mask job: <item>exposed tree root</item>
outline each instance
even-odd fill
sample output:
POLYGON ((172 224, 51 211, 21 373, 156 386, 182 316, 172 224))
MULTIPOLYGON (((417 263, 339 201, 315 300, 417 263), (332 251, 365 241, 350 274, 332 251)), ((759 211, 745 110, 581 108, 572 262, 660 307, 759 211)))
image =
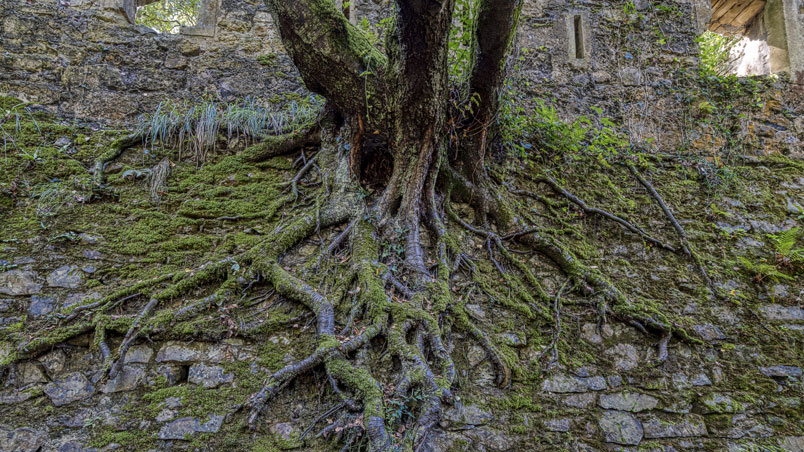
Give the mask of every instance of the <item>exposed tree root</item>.
POLYGON ((690 257, 695 263, 699 271, 709 287, 713 289, 713 283, 698 255, 691 248, 685 230, 676 219, 671 210, 666 204, 661 196, 649 181, 643 177, 634 164, 627 160, 625 164, 629 170, 640 183, 650 194, 653 199, 658 203, 668 220, 677 232, 681 243, 682 249, 686 255, 690 257))
MULTIPOLYGON (((574 195, 564 188, 551 178, 547 176, 536 178, 535 182, 543 183, 549 186, 552 190, 566 198, 570 201, 575 204, 587 215, 597 215, 610 220, 620 225, 630 232, 638 235, 648 242, 675 253, 676 249, 660 240, 655 238, 650 235, 643 229, 609 212, 602 209, 590 207, 581 199, 574 195)), ((539 195, 527 191, 511 189, 512 193, 531 197, 537 200, 539 195)))
POLYGON ((125 150, 143 142, 145 135, 140 132, 136 132, 123 137, 119 138, 111 143, 108 150, 96 158, 93 168, 93 181, 94 189, 99 190, 103 189, 105 182, 104 170, 106 165, 120 156, 125 150))
POLYGON ((315 146, 321 144, 321 128, 316 124, 308 128, 277 136, 264 136, 262 141, 245 149, 241 154, 244 160, 252 162, 260 162, 276 156, 285 155, 308 146, 315 146))
MULTIPOLYGON (((419 449, 441 417, 444 405, 453 403, 456 371, 446 340, 453 330, 462 331, 482 347, 501 387, 508 387, 517 374, 517 360, 471 316, 465 306, 472 293, 490 297, 523 319, 553 326, 553 338, 543 355, 550 354, 549 365, 560 360, 558 344, 562 333, 561 307, 566 297, 576 291, 605 318, 610 317, 629 323, 645 333, 659 335, 658 362, 667 360, 667 346, 672 335, 685 340, 694 340, 657 309, 631 300, 599 271, 580 262, 567 247, 518 214, 503 189, 474 184, 450 168, 439 151, 431 162, 429 176, 411 180, 420 186, 418 198, 407 199, 411 192, 393 186, 377 199, 365 199, 352 179, 348 152, 339 145, 339 137, 350 135, 345 128, 314 134, 309 129, 265 142, 244 150, 244 159, 258 160, 320 142, 318 154, 308 160, 289 183, 292 193, 277 200, 274 210, 293 203, 298 193, 296 185, 315 163, 319 166, 320 185, 309 196, 312 206, 294 207, 296 215, 285 218, 254 247, 240 254, 204 265, 192 272, 145 281, 60 314, 59 332, 28 342, 19 348, 17 358, 34 354, 71 337, 93 331, 110 379, 121 372, 128 350, 140 338, 159 333, 169 338, 171 323, 188 321, 225 303, 245 308, 254 305, 245 296, 257 283, 270 286, 271 294, 302 305, 315 316, 317 346, 311 354, 270 374, 259 391, 240 406, 251 429, 260 428, 260 414, 277 395, 299 377, 322 367, 338 402, 313 421, 302 436, 307 436, 321 420, 341 411, 336 421, 320 430, 318 436, 336 433, 349 445, 365 439, 371 451, 388 451, 397 446, 412 452, 419 449), (519 248, 537 252, 551 260, 566 278, 556 294, 548 294, 519 248), (405 435, 394 435, 386 418, 385 400, 406 400, 414 392, 419 395, 413 419, 405 419, 405 435), (303 241, 319 243, 319 250, 293 269, 283 262, 303 241), (481 238, 486 249, 478 257, 456 240, 462 230, 481 238), (371 349, 382 343, 384 371, 370 372, 363 351, 371 349), (479 213, 472 224, 452 208, 452 200, 466 200, 479 213), (404 250, 403 257, 381 252, 382 244, 392 244, 404 250), (107 337, 111 331, 122 336, 122 343, 112 352, 107 337), (114 307, 128 307, 126 315, 112 317, 106 313, 114 307), (500 280, 477 270, 496 267, 500 280), (510 295, 500 294, 499 281, 510 287, 510 295), (430 247, 423 246, 421 236, 429 231, 430 247), (206 289, 206 296, 178 303, 197 294, 206 289), (384 212, 386 201, 399 207, 384 212)), ((631 223, 604 210, 590 207, 550 178, 539 179, 587 213, 605 217, 647 241, 667 249, 673 249, 631 223)), ((512 194, 535 197, 532 193, 511 188, 512 194)))

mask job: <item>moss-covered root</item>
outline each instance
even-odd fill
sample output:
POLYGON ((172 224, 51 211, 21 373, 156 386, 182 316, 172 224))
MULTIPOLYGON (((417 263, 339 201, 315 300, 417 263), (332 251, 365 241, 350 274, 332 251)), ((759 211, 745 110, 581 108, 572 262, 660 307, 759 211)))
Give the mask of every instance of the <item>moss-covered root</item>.
POLYGON ((307 146, 317 146, 321 144, 321 128, 315 124, 308 128, 277 136, 267 136, 260 142, 245 149, 241 154, 245 161, 254 162, 260 162, 276 156, 287 154, 307 146))
POLYGON ((658 203, 668 220, 677 232, 684 252, 688 256, 693 260, 702 276, 711 290, 716 293, 713 283, 706 270, 698 254, 693 251, 689 243, 685 230, 676 219, 674 215, 661 196, 649 181, 643 177, 632 161, 626 161, 626 165, 631 173, 650 194, 653 199, 658 203))
POLYGON ((101 189, 105 184, 104 169, 105 165, 116 159, 127 149, 137 145, 142 142, 145 136, 142 132, 136 132, 120 138, 112 142, 108 150, 96 158, 93 168, 93 184, 96 189, 101 189))

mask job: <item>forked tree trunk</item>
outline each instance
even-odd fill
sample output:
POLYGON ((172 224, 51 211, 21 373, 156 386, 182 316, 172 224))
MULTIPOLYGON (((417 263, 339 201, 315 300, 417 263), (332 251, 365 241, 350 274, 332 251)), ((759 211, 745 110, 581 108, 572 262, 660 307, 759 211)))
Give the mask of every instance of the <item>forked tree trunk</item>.
MULTIPOLYGON (((497 97, 504 78, 506 57, 514 36, 522 0, 479 0, 477 24, 465 24, 475 31, 473 65, 471 69, 470 96, 479 102, 470 118, 451 117, 447 65, 450 30, 453 25, 454 0, 397 0, 394 4, 393 23, 386 36, 385 54, 374 47, 361 31, 355 28, 331 0, 266 0, 279 27, 281 38, 309 89, 324 96, 351 126, 354 136, 348 138, 351 146, 353 172, 372 163, 363 161, 380 158, 375 149, 363 150, 366 141, 382 144, 384 153, 392 156, 392 164, 381 184, 386 187, 376 206, 383 224, 401 221, 400 226, 408 228, 411 239, 415 239, 422 210, 422 192, 435 168, 436 157, 445 145, 446 125, 449 119, 460 120, 466 140, 459 147, 458 159, 464 174, 472 181, 483 182, 485 156, 498 105, 497 97)), ((418 268, 416 250, 407 250, 412 253, 411 264, 418 268)))

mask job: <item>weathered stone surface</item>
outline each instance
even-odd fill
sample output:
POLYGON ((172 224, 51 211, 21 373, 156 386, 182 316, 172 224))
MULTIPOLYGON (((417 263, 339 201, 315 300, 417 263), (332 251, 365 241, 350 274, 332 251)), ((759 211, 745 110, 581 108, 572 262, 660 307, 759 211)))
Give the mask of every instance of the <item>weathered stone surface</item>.
POLYGON ((804 322, 804 308, 796 306, 784 306, 776 304, 761 306, 759 309, 768 320, 775 321, 793 321, 804 322))
POLYGON ((83 374, 79 373, 74 373, 46 385, 44 389, 45 394, 50 398, 54 405, 59 406, 65 405, 85 398, 89 396, 94 392, 94 388, 83 374))
POLYGON ((707 375, 702 373, 700 373, 696 375, 690 380, 690 383, 694 386, 708 386, 712 384, 711 381, 707 375))
POLYGON ((154 353, 152 349, 146 345, 135 345, 130 348, 127 353, 125 358, 124 363, 128 364, 139 363, 144 364, 148 363, 151 359, 154 353))
POLYGON ((742 404, 733 400, 730 396, 718 393, 711 393, 701 400, 701 403, 703 407, 702 413, 704 414, 719 413, 717 414, 726 413, 735 413, 744 411, 742 404))
POLYGON ((704 340, 708 342, 715 342, 720 341, 726 339, 726 335, 716 326, 711 324, 702 324, 700 325, 694 325, 693 330, 704 340))
POLYGON ((493 415, 490 411, 484 410, 475 405, 465 405, 461 402, 457 402, 444 412, 443 419, 448 422, 459 426, 474 425, 483 425, 493 421, 493 415))
POLYGON ((231 383, 233 380, 233 375, 225 373, 224 369, 219 366, 211 366, 201 363, 191 365, 188 372, 188 382, 199 385, 205 388, 213 388, 225 384, 231 383))
POLYGON ((223 361, 226 356, 225 346, 218 344, 196 343, 187 344, 182 342, 170 341, 165 344, 158 352, 156 358, 156 362, 166 362, 191 363, 199 361, 203 361, 217 363, 223 361))
POLYGON ((605 354, 612 357, 615 365, 619 370, 628 371, 637 367, 639 363, 638 354, 636 348, 630 344, 617 344, 617 345, 605 351, 605 354))
POLYGON ((804 452, 804 436, 786 436, 781 439, 781 445, 786 451, 795 452, 804 452))
POLYGON ((136 389, 142 382, 145 375, 145 367, 138 365, 125 365, 114 379, 110 379, 101 389, 103 393, 111 393, 129 391, 136 389))
POLYGON ((67 358, 63 350, 58 349, 44 355, 39 358, 39 362, 43 364, 49 376, 52 378, 62 371, 65 365, 67 358))
POLYGON ((77 288, 80 286, 83 276, 80 269, 78 267, 70 265, 66 265, 56 269, 47 275, 47 284, 51 287, 57 287, 73 289, 77 288))
POLYGON ((187 440, 191 439, 193 434, 198 433, 217 433, 223 422, 223 416, 215 415, 209 415, 208 419, 203 424, 198 418, 192 417, 188 417, 177 419, 162 427, 158 434, 158 439, 169 440, 187 440))
POLYGON ((25 362, 17 364, 16 368, 16 374, 19 386, 25 386, 36 383, 46 383, 48 380, 38 365, 32 362, 25 362))
POLYGON ((578 378, 589 390, 596 391, 601 391, 607 389, 606 383, 606 379, 601 376, 596 376, 592 377, 588 377, 578 378))
POLYGON ((693 414, 689 414, 681 417, 669 418, 659 418, 654 416, 650 416, 642 420, 642 424, 644 429, 645 437, 650 439, 703 436, 707 435, 706 425, 701 417, 693 414))
POLYGON ((19 403, 29 399, 35 394, 30 390, 26 391, 22 391, 15 389, 6 391, 0 392, 0 405, 10 405, 19 403))
POLYGON ((0 294, 10 295, 14 296, 38 294, 43 286, 35 281, 37 277, 36 272, 19 270, 14 269, 0 273, 0 294))
POLYGON ((598 400, 598 405, 605 409, 624 411, 637 412, 654 409, 658 405, 658 400, 651 396, 645 394, 634 392, 618 392, 620 393, 601 394, 598 400))
POLYGON ((36 318, 46 315, 54 311, 57 307, 57 302, 54 296, 41 296, 33 295, 28 310, 29 316, 36 318))
POLYGON ((569 418, 562 418, 560 419, 553 419, 545 420, 543 424, 546 430, 557 432, 566 432, 570 430, 570 426, 571 422, 569 418))
POLYGON ((563 401, 565 405, 576 408, 586 408, 589 406, 594 404, 596 400, 596 394, 592 393, 582 393, 570 395, 564 398, 563 401))
POLYGON ((562 374, 555 375, 543 381, 541 388, 543 392, 564 393, 574 393, 587 392, 588 390, 587 386, 578 378, 569 376, 562 374))
POLYGON ((604 434, 604 438, 606 442, 624 445, 638 445, 641 441, 643 437, 643 427, 634 415, 629 413, 618 411, 604 411, 600 417, 598 423, 601 430, 604 434))
POLYGON ((798 367, 794 366, 780 365, 765 367, 760 367, 759 371, 763 374, 770 377, 802 377, 802 369, 798 367))
POLYGON ((42 447, 48 439, 48 434, 47 430, 42 430, 26 427, 19 428, 6 432, 0 425, 0 451, 7 452, 35 452, 40 451, 42 447))
POLYGON ((284 442, 286 448, 295 448, 301 445, 298 440, 300 432, 292 423, 288 422, 278 423, 271 426, 271 432, 280 437, 284 442))

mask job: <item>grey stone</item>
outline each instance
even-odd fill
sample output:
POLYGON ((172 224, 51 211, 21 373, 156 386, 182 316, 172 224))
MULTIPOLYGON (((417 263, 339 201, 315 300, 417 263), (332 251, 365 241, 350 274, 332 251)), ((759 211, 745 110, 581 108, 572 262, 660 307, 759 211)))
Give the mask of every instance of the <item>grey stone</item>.
POLYGON ((774 321, 797 321, 804 322, 804 309, 796 306, 784 306, 776 304, 772 304, 759 307, 760 312, 769 320, 774 321))
POLYGON ((12 390, 0 392, 0 405, 10 405, 20 403, 24 401, 28 400, 34 396, 34 392, 29 390, 21 391, 16 389, 12 389, 12 390))
POLYGON ((214 388, 223 384, 227 384, 233 382, 233 375, 225 373, 223 368, 219 366, 210 366, 202 363, 193 364, 189 369, 188 376, 188 382, 199 385, 205 388, 214 388))
POLYGON ((671 377, 674 388, 681 390, 690 388, 692 385, 689 380, 689 379, 685 374, 681 373, 674 373, 671 377))
POLYGON ((636 348, 630 344, 617 344, 617 345, 605 351, 605 354, 613 357, 615 366, 620 370, 627 371, 636 368, 638 365, 639 360, 636 348))
POLYGON ((691 414, 685 415, 680 418, 663 419, 653 416, 643 419, 642 423, 644 430, 645 438, 653 439, 668 438, 706 436, 707 432, 706 426, 701 416, 691 414))
POLYGON ((543 381, 541 388, 543 392, 564 393, 579 393, 588 391, 587 387, 579 378, 568 376, 564 374, 557 374, 543 381))
POLYGON ((9 325, 15 324, 20 322, 23 321, 22 317, 14 316, 10 317, 6 317, 0 316, 0 327, 3 327, 9 325))
POLYGON ((169 397, 165 399, 163 403, 164 403, 166 407, 174 409, 182 407, 182 401, 181 397, 169 397))
POLYGON ((595 344, 601 344, 603 341, 603 337, 599 334, 597 324, 593 323, 586 323, 582 326, 581 335, 582 339, 590 343, 595 344))
POLYGON ((514 443, 514 439, 510 436, 490 429, 485 426, 465 431, 464 435, 472 440, 476 450, 497 451, 501 452, 512 450, 514 443))
POLYGON ((99 260, 103 258, 103 254, 96 250, 86 250, 83 252, 83 256, 88 259, 95 260, 99 260))
POLYGON ((763 374, 770 377, 802 377, 802 369, 796 366, 776 365, 777 366, 765 367, 760 367, 759 371, 763 374))
POLYGON ((567 396, 563 399, 563 403, 568 406, 576 408, 585 408, 589 406, 595 404, 597 396, 593 393, 580 393, 567 396))
POLYGON ((157 353, 156 362, 168 362, 191 363, 199 360, 202 358, 202 354, 198 347, 177 342, 171 342, 166 343, 157 353))
POLYGON ((804 436, 786 436, 781 439, 781 445, 786 451, 795 452, 804 452, 804 436))
POLYGON ((103 237, 86 233, 82 233, 78 235, 78 237, 82 244, 88 244, 90 245, 98 243, 100 241, 104 240, 103 237))
POLYGON ((223 416, 215 415, 209 415, 208 420, 202 424, 199 418, 191 417, 186 417, 175 420, 162 427, 158 434, 158 438, 164 440, 187 440, 191 439, 192 435, 196 433, 217 433, 223 422, 223 416))
POLYGON ((475 405, 465 405, 461 402, 457 402, 444 412, 443 419, 451 423, 463 426, 468 425, 483 425, 493 421, 493 414, 489 411, 483 409, 475 405))
POLYGON ((21 386, 25 386, 37 383, 47 383, 48 381, 46 377, 38 365, 32 362, 23 362, 16 365, 16 372, 18 380, 18 384, 21 386))
POLYGON ((36 282, 36 272, 19 270, 14 269, 6 272, 0 272, 0 294, 16 296, 25 295, 32 295, 40 292, 42 285, 36 282))
POLYGON ((618 375, 613 375, 606 377, 609 386, 613 388, 617 388, 621 386, 622 386, 623 382, 622 378, 618 375))
POLYGON ((716 326, 711 324, 702 324, 700 325, 694 325, 693 330, 704 340, 708 342, 713 342, 720 341, 726 339, 726 335, 716 326))
POLYGON ((48 439, 48 434, 47 430, 38 430, 27 427, 22 427, 13 430, 7 433, 0 431, 0 451, 17 452, 36 452, 40 450, 48 439))
POLYGON ((695 375, 690 382, 693 386, 708 386, 712 384, 711 381, 707 375, 703 373, 698 373, 700 374, 695 375))
POLYGON ((148 363, 151 359, 154 353, 152 349, 146 345, 142 344, 143 345, 136 345, 131 347, 126 354, 125 358, 124 363, 128 364, 131 363, 139 363, 144 364, 148 363))
POLYGON ((100 293, 94 292, 89 294, 85 293, 73 293, 66 296, 63 303, 63 307, 69 307, 78 304, 82 304, 91 300, 97 300, 101 298, 100 293))
POLYGON ((28 312, 31 317, 37 318, 48 314, 54 311, 57 303, 55 298, 51 296, 40 296, 34 295, 31 299, 31 304, 29 305, 28 312))
POLYGON ((718 393, 712 393, 701 400, 703 406, 702 413, 707 414, 718 413, 716 414, 731 413, 735 413, 744 411, 743 405, 733 400, 730 396, 718 393))
POLYGON ((601 391, 607 389, 606 383, 606 379, 601 376, 596 376, 592 377, 580 378, 578 379, 589 389, 593 391, 601 391))
POLYGON ((46 385, 44 389, 45 394, 50 398, 54 405, 59 406, 65 405, 88 397, 94 393, 94 388, 82 373, 74 373, 46 385))
POLYGON ((547 430, 557 432, 568 432, 570 429, 570 419, 566 418, 559 419, 555 419, 545 420, 544 425, 547 430))
POLYGON ((638 86, 642 84, 642 75, 641 71, 637 68, 631 67, 627 67, 622 69, 619 73, 621 79, 624 86, 638 86))
POLYGON ((58 349, 44 355, 39 358, 39 362, 43 364, 49 376, 52 378, 62 371, 65 365, 67 357, 64 351, 58 349))
POLYGON ((605 409, 624 411, 637 412, 654 409, 658 404, 658 400, 651 396, 645 394, 634 392, 618 392, 620 393, 601 394, 598 400, 598 405, 605 409))
POLYGON ((289 422, 281 423, 274 424, 271 428, 272 433, 276 434, 286 442, 292 443, 298 440, 299 432, 297 428, 293 424, 289 422))
POLYGON ((135 365, 124 365, 120 372, 116 375, 114 379, 110 379, 101 389, 103 393, 112 393, 130 391, 136 389, 141 383, 145 374, 145 369, 143 366, 135 365))
POLYGON ((79 268, 71 265, 66 265, 56 269, 47 275, 47 285, 53 287, 59 287, 73 289, 78 288, 80 285, 83 277, 79 268))
POLYGON ((165 362, 192 363, 200 361, 204 361, 216 363, 223 361, 226 357, 226 346, 222 344, 195 343, 187 344, 175 341, 169 341, 158 352, 156 358, 156 362, 165 362))
POLYGON ((160 412, 155 419, 158 422, 166 422, 171 420, 175 418, 176 414, 176 412, 175 411, 168 408, 163 408, 160 412))
POLYGON ((61 147, 68 146, 73 143, 72 142, 68 137, 64 136, 61 137, 59 137, 54 143, 55 148, 56 147, 61 147))
POLYGON ((624 445, 638 445, 641 441, 643 437, 643 428, 640 422, 633 414, 619 411, 604 411, 600 417, 598 423, 600 428, 604 434, 604 441, 624 445))

